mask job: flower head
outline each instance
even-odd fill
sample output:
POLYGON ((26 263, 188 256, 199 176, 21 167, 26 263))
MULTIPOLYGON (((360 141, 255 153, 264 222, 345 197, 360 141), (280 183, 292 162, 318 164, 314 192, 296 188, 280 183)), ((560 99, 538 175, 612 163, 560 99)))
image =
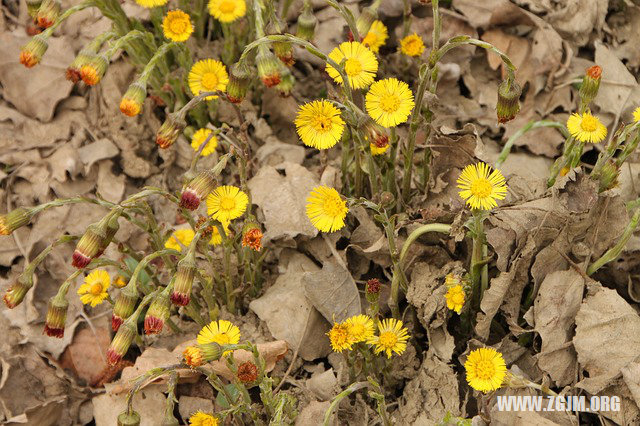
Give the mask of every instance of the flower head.
POLYGON ((246 5, 245 0, 209 0, 208 6, 209 12, 213 17, 223 23, 227 23, 232 22, 244 16, 246 12, 246 5))
POLYGON ((103 302, 108 296, 107 290, 110 285, 111 279, 107 271, 103 270, 94 270, 86 277, 84 283, 78 288, 77 293, 80 297, 81 302, 84 304, 89 304, 94 307, 103 302))
POLYGON ((369 48, 373 53, 378 53, 380 47, 384 45, 386 40, 388 37, 388 31, 385 25, 379 20, 375 20, 372 24, 368 32, 362 40, 362 44, 369 48))
POLYGON ((178 262, 174 287, 170 297, 172 303, 178 306, 185 306, 189 303, 191 295, 191 291, 196 271, 195 257, 193 251, 189 250, 185 256, 178 262))
POLYGON ((447 290, 445 297, 448 309, 452 310, 459 314, 464 305, 465 301, 465 293, 463 287, 460 285, 455 285, 447 290))
POLYGON ((333 105, 330 101, 324 100, 316 100, 300 106, 295 122, 297 132, 305 145, 319 149, 327 149, 332 147, 341 139, 344 129, 345 123, 341 117, 340 110, 333 105))
POLYGON ((67 314, 69 304, 64 296, 60 297, 57 295, 49 299, 45 322, 44 332, 48 337, 62 338, 64 337, 64 333, 67 314))
POLYGON ((191 180, 182 190, 180 201, 180 207, 181 207, 191 210, 196 210, 199 206, 201 202, 215 187, 217 183, 216 178, 216 174, 211 170, 206 169, 202 171, 191 180))
POLYGON ((137 333, 136 323, 137 319, 131 318, 124 322, 118 329, 113 339, 107 352, 107 360, 110 365, 115 365, 120 361, 127 352, 133 340, 137 333))
POLYGON ((330 340, 331 346, 334 352, 341 352, 344 350, 351 350, 354 342, 350 338, 348 325, 344 323, 334 323, 333 327, 327 334, 330 340))
POLYGON ((187 40, 193 32, 194 29, 188 14, 180 10, 172 10, 167 13, 162 22, 163 33, 166 38, 176 42, 183 42, 187 40))
MULTIPOLYGON (((365 46, 361 43, 357 42, 344 42, 337 47, 333 49, 329 56, 332 60, 339 64, 344 60, 344 70, 349 79, 349 83, 352 88, 357 89, 368 87, 373 81, 378 70, 378 62, 374 54, 365 46)), ((343 84, 343 80, 339 72, 332 65, 326 64, 326 72, 339 84, 343 84)))
POLYGON ((485 393, 500 388, 506 375, 506 367, 504 359, 501 353, 492 348, 480 348, 470 352, 464 365, 466 372, 466 379, 470 386, 474 389, 485 393))
POLYGON ((161 332, 166 321, 169 317, 170 313, 170 300, 167 293, 163 291, 155 297, 145 315, 144 322, 144 333, 148 335, 151 334, 157 334, 161 332))
POLYGON ((505 123, 514 119, 520 110, 519 99, 522 93, 522 90, 519 84, 515 81, 504 80, 500 85, 498 89, 498 95, 496 109, 497 118, 499 123, 505 123))
POLYGON ((165 120, 156 133, 156 144, 162 149, 166 149, 173 145, 186 126, 186 122, 180 116, 178 112, 168 114, 165 120))
POLYGON ((186 229, 180 229, 173 232, 170 237, 165 243, 164 247, 168 249, 173 249, 178 251, 182 251, 182 246, 188 247, 196 234, 192 229, 188 228, 186 229))
POLYGON ((27 225, 30 221, 34 214, 32 210, 23 207, 19 207, 5 214, 0 215, 0 235, 11 235, 15 230, 27 225))
POLYGON ((213 191, 207 198, 207 211, 210 216, 223 223, 228 222, 243 215, 247 207, 248 201, 248 195, 235 186, 220 186, 213 191))
POLYGON ((187 347, 183 353, 185 363, 191 367, 196 367, 211 361, 220 359, 223 354, 222 353, 221 347, 218 343, 212 342, 211 343, 199 344, 187 347))
POLYGON ((400 42, 400 47, 401 53, 411 57, 415 56, 419 56, 424 52, 425 46, 423 40, 415 33, 410 35, 403 38, 400 42))
POLYGON ((300 38, 309 41, 313 39, 318 20, 313 13, 313 10, 310 4, 305 3, 303 7, 303 11, 298 17, 297 22, 296 35, 300 38))
MULTIPOLYGON (((190 89, 194 96, 198 96, 201 92, 220 91, 224 92, 229 80, 227 72, 223 63, 217 60, 209 59, 205 59, 196 62, 192 67, 188 75, 188 84, 190 89)), ((218 97, 213 95, 205 98, 207 100, 212 100, 218 97)))
POLYGON ((406 350, 407 343, 406 343, 409 338, 408 331, 403 325, 402 321, 391 318, 389 319, 385 319, 378 323, 379 334, 368 339, 366 343, 373 345, 375 353, 385 352, 388 358, 391 358, 392 353, 401 354, 406 350))
POLYGON ((238 104, 245 98, 250 82, 250 75, 248 69, 244 64, 236 63, 230 68, 229 77, 229 82, 226 89, 227 97, 230 102, 238 104))
POLYGON ((255 251, 260 251, 262 247, 261 241, 264 235, 258 225, 253 224, 253 225, 246 227, 242 239, 242 247, 248 247, 255 251))
POLYGON ((368 315, 360 315, 352 316, 345 321, 349 337, 353 343, 363 342, 372 338, 374 334, 375 330, 374 322, 368 315))
POLYGON ((113 308, 112 317, 112 327, 113 331, 118 331, 123 322, 133 314, 138 300, 138 292, 135 285, 126 285, 120 292, 117 297, 113 308))
POLYGON ((465 167, 457 181, 460 195, 472 209, 476 209, 489 210, 497 206, 496 200, 502 200, 506 197, 507 188, 504 177, 499 170, 493 170, 486 164, 481 162, 474 165, 469 165, 465 167))
POLYGON ((640 107, 638 107, 634 110, 633 115, 633 119, 635 123, 640 122, 640 107))
POLYGON ((246 361, 238 366, 237 376, 240 381, 245 384, 251 384, 255 382, 258 378, 258 367, 254 363, 250 361, 246 361))
POLYGON ((306 211, 307 215, 314 227, 323 232, 333 232, 342 228, 345 224, 344 220, 348 211, 345 201, 335 189, 325 186, 319 186, 314 188, 307 199, 306 211))
POLYGON ((281 65, 280 61, 276 57, 269 49, 266 45, 262 45, 258 47, 258 53, 255 59, 259 77, 266 87, 273 87, 279 85, 282 79, 282 76, 280 71, 281 65))
POLYGON ((47 39, 40 35, 36 35, 24 46, 21 49, 19 60, 25 67, 30 68, 38 64, 41 60, 44 54, 48 48, 48 44, 47 39))
POLYGON ((581 114, 574 113, 570 116, 567 122, 567 128, 570 134, 576 139, 581 142, 600 143, 607 135, 607 128, 603 125, 599 119, 588 112, 581 114))
MULTIPOLYGON (((240 331, 237 326, 226 320, 211 321, 208 325, 202 328, 197 337, 198 344, 202 345, 210 343, 215 343, 219 345, 237 344, 239 342, 241 335, 240 331)), ((227 355, 230 351, 226 351, 223 355, 227 355)))
POLYGON ((114 281, 113 284, 116 288, 122 288, 127 285, 128 281, 127 280, 124 276, 120 275, 118 275, 114 281))
POLYGON ((196 346, 188 346, 183 352, 183 356, 185 363, 191 367, 197 367, 203 364, 203 355, 201 349, 196 346))
POLYGON ((219 426, 219 419, 211 414, 205 413, 201 411, 198 411, 189 418, 189 422, 190 426, 219 426))
MULTIPOLYGON (((191 146, 193 150, 197 152, 210 134, 212 133, 212 129, 202 128, 197 131, 194 134, 191 141, 191 146)), ((204 156, 208 156, 215 152, 215 150, 218 144, 218 139, 214 134, 209 140, 202 150, 201 154, 204 158, 204 156)))
POLYGON ((53 25, 58 18, 60 14, 61 4, 59 0, 44 0, 40 6, 37 13, 35 18, 36 22, 40 28, 44 29, 48 28, 53 25))
POLYGON ((135 0, 137 4, 145 8, 152 8, 161 6, 165 5, 168 1, 169 0, 135 0))
POLYGON ((82 80, 86 85, 91 86, 98 84, 101 80, 104 75, 109 64, 109 59, 103 55, 99 54, 92 57, 90 61, 81 67, 80 71, 80 75, 82 80))
POLYGON ((24 299, 27 293, 33 285, 33 274, 29 272, 25 271, 18 278, 6 291, 3 297, 4 304, 10 309, 12 309, 19 305, 24 299))
POLYGON ((106 236, 106 224, 100 223, 95 223, 90 225, 89 225, 85 232, 78 242, 72 256, 72 266, 73 266, 79 269, 86 267, 94 258, 98 257, 106 236))
POLYGON ((144 101, 146 97, 146 83, 136 81, 130 85, 121 100, 119 107, 122 113, 130 117, 137 115, 141 112, 144 101))
POLYGON ((409 115, 415 106, 412 93, 407 84, 394 78, 387 78, 389 79, 380 80, 372 84, 370 89, 366 96, 366 109, 370 116, 379 124, 385 127, 392 127, 407 121, 409 115))

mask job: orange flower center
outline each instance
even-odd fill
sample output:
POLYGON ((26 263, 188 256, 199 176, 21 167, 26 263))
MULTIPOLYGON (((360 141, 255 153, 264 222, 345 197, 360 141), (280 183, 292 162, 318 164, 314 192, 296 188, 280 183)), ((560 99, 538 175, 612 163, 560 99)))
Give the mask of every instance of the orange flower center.
POLYGON ((475 375, 479 378, 483 380, 490 380, 494 376, 496 372, 494 364, 489 360, 481 360, 476 363, 475 368, 475 375))
POLYGON ((210 91, 216 89, 218 85, 219 81, 219 80, 216 74, 212 72, 207 72, 203 74, 202 81, 201 83, 204 88, 210 91))
POLYGON ((491 183, 485 178, 480 178, 472 182, 470 190, 473 195, 479 198, 488 198, 491 194, 493 189, 491 183))
POLYGON ((350 77, 356 76, 362 72, 362 65, 358 59, 352 58, 350 58, 346 60, 344 67, 346 74, 350 77))
POLYGON ((395 346, 398 341, 398 339, 396 335, 392 332, 386 331, 388 332, 382 332, 379 337, 379 339, 380 345, 387 349, 391 349, 395 346))
POLYGON ((233 13, 236 7, 235 3, 232 1, 223 1, 222 3, 221 1, 219 8, 221 12, 225 14, 229 14, 233 13))
POLYGON ((598 119, 592 116, 583 116, 582 120, 580 125, 582 129, 583 130, 587 132, 592 132, 596 130, 598 126, 598 119))
POLYGON ((90 293, 95 296, 100 295, 103 291, 103 287, 102 283, 94 283, 91 287, 90 289, 90 293))
POLYGON ((179 18, 172 20, 169 25, 170 28, 173 33, 180 34, 184 33, 187 29, 187 24, 186 20, 179 18))

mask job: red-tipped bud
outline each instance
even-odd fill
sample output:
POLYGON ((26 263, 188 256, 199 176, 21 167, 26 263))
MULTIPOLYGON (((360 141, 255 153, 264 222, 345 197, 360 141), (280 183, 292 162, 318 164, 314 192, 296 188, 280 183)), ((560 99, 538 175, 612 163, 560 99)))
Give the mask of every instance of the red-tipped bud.
POLYGON ((81 68, 90 63, 95 54, 88 49, 82 49, 78 54, 71 63, 66 70, 65 74, 65 78, 71 82, 76 83, 81 80, 81 68))
POLYGON ((42 4, 42 0, 26 0, 27 9, 29 16, 35 19, 37 15, 39 9, 42 4))
POLYGON ((171 146, 177 139, 186 126, 184 120, 179 117, 174 113, 168 115, 156 134, 156 143, 160 148, 165 149, 171 146))
POLYGON ((139 114, 142 110, 143 104, 146 97, 146 85, 144 82, 136 81, 130 85, 121 100, 119 107, 121 112, 129 117, 133 117, 139 114))
POLYGON ((114 365, 121 361, 124 356, 127 352, 131 344, 137 333, 135 319, 129 319, 121 325, 113 339, 107 352, 107 360, 110 365, 114 365))
POLYGON ((381 287, 381 283, 377 278, 373 278, 368 280, 366 286, 365 294, 366 298, 369 303, 376 303, 379 298, 381 287))
POLYGON ((157 334, 162 331, 165 321, 169 318, 170 312, 170 301, 168 295, 162 292, 158 295, 157 295, 147 311, 144 321, 144 330, 145 334, 157 334))
POLYGON ((183 190, 180 201, 180 206, 189 210, 196 210, 199 206, 202 200, 206 198, 209 193, 215 189, 217 183, 215 175, 211 170, 204 170, 188 183, 183 190))
POLYGON ((138 298, 138 294, 135 286, 126 285, 120 292, 114 305, 112 316, 112 328, 114 331, 118 331, 122 323, 131 316, 135 309, 138 298))
POLYGON ((41 5, 36 15, 36 22, 38 26, 44 29, 49 27, 53 25, 60 15, 61 7, 59 0, 44 0, 41 5))
POLYGON ((101 222, 97 222, 89 226, 77 244, 72 257, 72 265, 79 269, 86 267, 91 261, 94 258, 98 255, 106 237, 106 225, 101 222))
POLYGON ((21 227, 26 226, 30 221, 34 214, 33 210, 21 207, 19 207, 6 214, 0 215, 0 235, 9 235, 17 229, 21 227))
POLYGON ((496 108, 498 121, 500 123, 505 123, 514 119, 520 110, 519 100, 522 90, 517 82, 505 80, 500 84, 498 92, 498 99, 496 108))
POLYGON ((279 69, 280 65, 278 60, 266 46, 260 46, 259 51, 256 57, 256 62, 259 76, 266 87, 272 87, 277 85, 281 82, 281 77, 279 69))
POLYGON ((385 151, 389 145, 389 138, 386 132, 386 130, 372 120, 367 119, 364 125, 364 135, 365 139, 369 144, 374 146, 383 152, 385 151))
POLYGON ((242 102, 246 95, 250 81, 250 76, 246 66, 237 62, 231 69, 229 75, 229 82, 226 89, 227 98, 231 102, 236 104, 242 102))
POLYGON ((80 69, 80 74, 81 78, 86 85, 92 86, 98 84, 101 80, 104 75, 109 64, 109 59, 103 55, 94 55, 87 64, 83 65, 80 69))
POLYGON ((29 290, 33 285, 33 273, 29 270, 25 270, 11 286, 5 293, 3 297, 4 302, 9 309, 13 309, 21 303, 29 290))
POLYGON ((118 220, 120 215, 119 213, 114 215, 108 220, 105 232, 105 236, 102 240, 98 252, 95 257, 100 257, 112 241, 115 235, 119 229, 119 224, 118 220))
POLYGON ((291 42, 274 42, 273 45, 274 53, 286 66, 290 67, 295 64, 295 60, 293 54, 293 48, 291 42))
POLYGON ((193 254, 190 250, 178 263, 175 282, 173 291, 171 295, 171 299, 172 303, 178 306, 185 306, 189 303, 191 295, 191 290, 196 270, 195 258, 193 254))
POLYGON ((586 109, 591 102, 595 99, 598 93, 600 85, 602 72, 602 68, 596 65, 587 69, 586 73, 584 77, 580 88, 579 93, 581 104, 582 109, 586 109))
POLYGON ((65 297, 54 296, 49 301, 44 330, 44 334, 51 337, 60 338, 64 337, 65 323, 69 304, 65 297))
POLYGON ((24 65, 25 67, 30 68, 36 65, 41 61, 44 54, 48 48, 48 43, 46 39, 41 35, 36 35, 24 46, 21 48, 20 57, 20 63, 24 65))

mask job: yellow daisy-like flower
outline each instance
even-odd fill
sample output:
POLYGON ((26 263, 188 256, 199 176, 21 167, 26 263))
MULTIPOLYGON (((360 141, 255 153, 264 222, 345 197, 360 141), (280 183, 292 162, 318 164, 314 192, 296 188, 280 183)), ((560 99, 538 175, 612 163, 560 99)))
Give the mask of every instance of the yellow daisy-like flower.
POLYGON ((640 122, 640 107, 638 107, 634 110, 633 114, 633 118, 635 122, 640 122))
POLYGON ((586 112, 582 115, 575 113, 570 116, 567 122, 567 128, 570 134, 576 139, 581 142, 598 143, 605 139, 607 135, 607 128, 601 123, 599 119, 588 112, 586 112))
POLYGON ((210 216, 223 223, 227 223, 243 215, 246 209, 248 202, 248 195, 235 186, 220 186, 207 196, 207 211, 210 216))
POLYGON ((344 350, 351 350, 353 342, 350 337, 349 330, 348 326, 344 323, 334 323, 333 327, 327 334, 330 340, 331 346, 334 352, 341 352, 344 350))
POLYGON ((205 413, 201 411, 197 411, 197 412, 190 416, 189 421, 190 426, 219 426, 219 419, 211 414, 205 413))
MULTIPOLYGON (((351 87, 357 89, 368 87, 373 82, 378 69, 378 62, 374 54, 365 46, 361 43, 357 42, 344 42, 330 52, 329 57, 338 64, 345 60, 343 65, 351 87)), ((326 70, 330 77, 339 84, 343 84, 343 80, 338 71, 333 66, 326 64, 326 70)))
POLYGON ((373 320, 368 315, 360 315, 352 316, 345 321, 349 338, 354 343, 363 342, 373 338, 375 331, 375 326, 373 320))
POLYGON ((94 307, 103 302, 108 296, 107 289, 109 288, 111 279, 108 273, 104 270, 93 270, 85 279, 84 283, 78 288, 77 293, 80 297, 81 302, 84 304, 89 304, 94 307))
POLYGON ((400 41, 400 47, 401 53, 412 57, 416 56, 420 56, 424 51, 425 47, 423 40, 415 33, 405 37, 400 41))
POLYGON ((459 314, 464 305, 465 301, 465 293, 463 287, 460 285, 456 285, 449 288, 445 296, 448 309, 452 310, 459 314))
POLYGON ((388 358, 391 358, 392 353, 401 354, 406 350, 407 343, 406 343, 409 338, 408 331, 403 325, 402 321, 391 318, 382 320, 378 325, 379 332, 379 336, 374 336, 367 340, 367 344, 374 345, 374 352, 377 354, 381 352, 385 352, 388 358))
MULTIPOLYGON (((212 233, 211 238, 209 242, 210 245, 214 245, 214 246, 218 245, 222 243, 222 237, 217 226, 212 226, 212 233)), ((222 225, 225 232, 225 235, 228 235, 229 228, 229 222, 222 222, 222 225)))
POLYGON ((466 372, 466 380, 473 389, 486 393, 500 388, 506 375, 506 365, 502 354, 491 348, 481 348, 471 351, 464 365, 466 372))
POLYGON ((162 23, 163 33, 166 38, 176 42, 183 42, 187 40, 194 31, 189 15, 181 10, 174 10, 168 12, 164 18, 162 23))
POLYGON ((168 249, 173 249, 178 251, 182 251, 182 246, 188 247, 191 243, 196 233, 191 229, 187 228, 188 229, 181 229, 174 231, 167 241, 165 243, 164 247, 168 249))
POLYGON ((381 126, 389 128, 397 125, 406 122, 415 105, 413 95, 407 84, 394 78, 387 78, 389 79, 380 80, 372 84, 370 89, 366 96, 365 106, 368 113, 381 126))
POLYGON ((369 48, 373 53, 378 53, 380 47, 384 45, 386 40, 388 37, 388 31, 385 25, 379 20, 375 20, 370 27, 369 31, 363 39, 362 44, 369 48))
POLYGON ((345 123, 341 117, 341 112, 330 101, 322 100, 316 100, 300 106, 295 122, 297 132, 304 144, 311 147, 319 149, 327 149, 332 147, 341 139, 344 129, 345 123))
POLYGON ((472 209, 476 209, 489 210, 497 206, 496 200, 501 200, 505 198, 507 190, 505 179, 499 170, 493 170, 486 164, 481 162, 474 165, 469 165, 465 167, 457 181, 460 195, 472 209))
MULTIPOLYGON (((195 132, 192 138, 191 142, 191 146, 195 152, 197 152, 208 136, 212 133, 212 129, 202 128, 195 132)), ((202 157, 210 155, 215 152, 215 150, 218 144, 218 139, 214 134, 209 141, 203 149, 201 153, 202 157)))
POLYGON ((314 188, 307 199, 306 211, 307 215, 314 227, 323 232, 333 232, 342 228, 345 224, 344 220, 348 211, 345 201, 335 189, 325 186, 319 186, 314 188))
MULTIPOLYGON (((188 84, 190 89, 194 96, 198 96, 201 92, 216 91, 224 92, 229 81, 229 78, 225 67, 223 63, 217 60, 209 59, 204 59, 196 62, 192 67, 188 76, 188 84)), ((206 97, 206 100, 217 99, 216 95, 206 97)))
MULTIPOLYGON (((197 337, 198 344, 216 343, 220 345, 236 344, 239 342, 241 335, 239 328, 231 323, 230 321, 224 320, 217 320, 219 321, 214 321, 202 328, 197 337)), ((228 355, 231 351, 225 351, 223 355, 228 355)))
POLYGON ((223 23, 227 23, 232 22, 239 18, 243 17, 246 13, 246 5, 245 0, 210 0, 208 4, 209 13, 218 20, 223 23))
POLYGON ((165 5, 168 1, 169 0, 135 0, 137 4, 141 6, 146 8, 150 8, 157 7, 165 5))

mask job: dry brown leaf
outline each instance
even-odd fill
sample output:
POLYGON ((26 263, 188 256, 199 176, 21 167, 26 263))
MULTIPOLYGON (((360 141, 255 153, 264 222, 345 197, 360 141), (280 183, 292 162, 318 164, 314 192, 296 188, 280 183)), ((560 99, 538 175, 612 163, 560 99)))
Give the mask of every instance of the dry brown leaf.
POLYGON ((71 344, 67 347, 60 360, 61 366, 70 370, 80 379, 89 384, 94 384, 102 375, 103 370, 107 367, 107 364, 105 355, 111 341, 111 333, 109 328, 103 326, 95 327, 95 332, 89 327, 83 328, 76 333, 71 344))
POLYGON ((318 311, 324 316, 327 321, 331 321, 341 322, 352 316, 357 315, 362 313, 359 293, 354 280, 349 271, 346 270, 334 260, 324 262, 322 270, 313 272, 305 272, 301 280, 304 286, 304 293, 318 311))

